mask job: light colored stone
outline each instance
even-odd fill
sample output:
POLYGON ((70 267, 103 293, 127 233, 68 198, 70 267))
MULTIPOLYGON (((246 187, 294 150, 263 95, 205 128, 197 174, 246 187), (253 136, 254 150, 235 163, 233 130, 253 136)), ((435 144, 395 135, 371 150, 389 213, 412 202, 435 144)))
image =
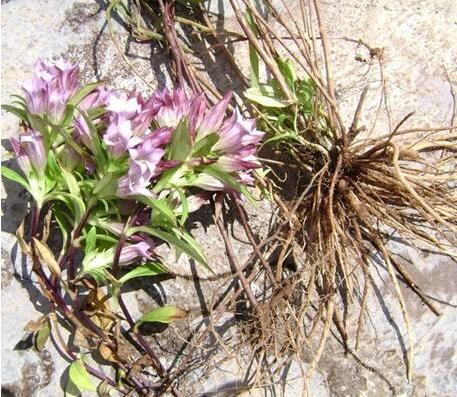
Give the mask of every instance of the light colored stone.
MULTIPOLYGON (((444 67, 455 84, 457 77, 457 8, 454 0, 360 1, 323 1, 322 11, 331 39, 337 94, 345 121, 350 122, 360 94, 366 83, 371 86, 362 121, 371 121, 379 100, 380 87, 379 74, 376 63, 356 61, 355 56, 367 57, 366 52, 341 37, 362 39, 372 47, 384 47, 384 69, 393 126, 412 110, 416 112, 409 125, 432 126, 448 124, 452 113, 452 98, 444 67)), ((400 311, 385 281, 389 276, 380 268, 377 283, 391 314, 373 297, 370 305, 371 320, 376 331, 367 323, 358 355, 365 366, 342 354, 342 348, 334 341, 330 342, 310 386, 312 396, 386 396, 391 394, 385 382, 367 368, 373 367, 388 378, 401 396, 453 396, 457 394, 457 362, 455 325, 457 321, 457 271, 454 263, 447 258, 430 256, 422 259, 409 249, 399 248, 405 256, 414 260, 415 267, 409 267, 424 290, 449 304, 438 304, 444 314, 438 319, 428 312, 409 291, 404 291, 413 322, 413 332, 415 339, 415 374, 412 385, 406 381, 404 364, 399 345, 399 338, 405 335, 400 311)), ((99 1, 45 0, 12 0, 2 4, 2 101, 7 102, 10 95, 19 92, 18 82, 29 78, 36 58, 56 58, 62 56, 79 63, 83 82, 104 79, 113 87, 129 90, 136 88, 148 92, 160 84, 170 84, 166 68, 168 54, 154 46, 130 42, 127 56, 136 74, 126 64, 109 37, 102 11, 97 12, 99 1)), ((6 192, 2 185, 2 198, 7 198, 2 207, 2 379, 3 391, 19 397, 62 396, 59 380, 66 363, 49 344, 48 353, 20 352, 12 350, 23 334, 23 326, 42 312, 30 281, 19 281, 12 276, 13 268, 10 258, 14 243, 13 233, 26 211, 24 191, 6 182, 6 192)), ((159 297, 193 310, 199 306, 195 285, 165 282, 155 286, 146 286, 140 291, 128 294, 128 302, 137 316, 157 305, 159 297)), ((216 395, 225 384, 239 381, 245 367, 233 359, 213 371, 207 379, 200 379, 198 369, 192 375, 200 395, 216 395)), ((200 223, 194 233, 217 270, 223 271, 228 266, 222 255, 223 247, 215 235, 214 226, 203 227, 200 223)), ((285 389, 276 391, 285 396, 301 396, 303 387, 298 366, 295 362, 285 389)), ((207 64, 211 74, 225 90, 235 83, 226 78, 222 61, 207 64)), ((265 230, 270 216, 268 205, 263 203, 258 210, 251 210, 257 230, 265 230)), ((6 138, 16 134, 16 120, 2 111, 2 137, 6 138)), ((226 8, 226 26, 237 28, 227 0, 210 1, 215 9, 226 8)), ((233 47, 244 71, 249 68, 246 45, 241 42, 233 47)), ((388 118, 382 114, 376 128, 376 133, 387 132, 388 118)), ((114 21, 120 44, 123 49, 128 34, 114 21)), ((249 253, 244 242, 236 242, 236 251, 241 259, 249 253)), ((182 258, 177 265, 180 270, 190 272, 190 264, 182 258)), ((167 342, 167 347, 178 348, 181 340, 177 338, 167 342)), ((270 395, 268 390, 250 390, 251 395, 270 395)), ((243 239, 240 225, 235 225, 235 234, 243 239)), ((163 353, 168 363, 172 361, 171 354, 163 353)), ((290 1, 290 7, 296 7, 297 1, 290 1)), ((2 148, 2 159, 8 157, 2 148)))

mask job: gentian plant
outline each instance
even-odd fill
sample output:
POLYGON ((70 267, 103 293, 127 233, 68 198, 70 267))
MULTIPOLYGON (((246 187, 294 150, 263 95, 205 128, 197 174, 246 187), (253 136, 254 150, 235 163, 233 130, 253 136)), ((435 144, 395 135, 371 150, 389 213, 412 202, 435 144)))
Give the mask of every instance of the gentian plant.
POLYGON ((156 91, 149 99, 136 92, 123 93, 96 83, 80 88, 78 67, 61 60, 53 64, 39 60, 32 79, 22 85, 24 97, 18 96, 13 104, 4 106, 5 110, 14 114, 20 119, 20 130, 17 137, 10 140, 21 173, 2 167, 3 176, 20 184, 29 192, 33 200, 33 209, 30 219, 30 239, 24 237, 24 223, 19 229, 17 235, 24 253, 30 257, 44 296, 50 300, 51 313, 26 327, 35 335, 35 348, 42 349, 50 332, 60 335, 59 328, 63 325, 74 334, 86 340, 76 351, 59 337, 64 352, 71 362, 67 394, 94 389, 88 373, 100 378, 102 389, 113 388, 125 393, 132 389, 141 394, 149 392, 153 386, 140 376, 129 375, 129 362, 119 353, 119 327, 126 320, 136 340, 148 354, 153 366, 160 376, 164 370, 159 360, 138 332, 138 325, 144 322, 170 322, 186 315, 184 310, 172 306, 160 307, 136 321, 132 318, 122 298, 121 287, 134 278, 165 274, 173 264, 165 263, 154 250, 159 244, 166 244, 211 270, 204 253, 184 226, 189 213, 208 202, 214 192, 224 192, 238 198, 249 197, 246 186, 252 182, 252 170, 259 166, 256 149, 264 134, 256 129, 254 120, 245 120, 238 111, 226 118, 227 108, 231 99, 230 93, 214 106, 210 108, 202 95, 187 96, 183 89, 156 91), (96 350, 117 369, 117 382, 111 379, 90 363, 90 355, 96 350), (47 244, 50 232, 61 236, 61 248, 47 244), (107 302, 113 299, 120 310, 111 309, 107 302))

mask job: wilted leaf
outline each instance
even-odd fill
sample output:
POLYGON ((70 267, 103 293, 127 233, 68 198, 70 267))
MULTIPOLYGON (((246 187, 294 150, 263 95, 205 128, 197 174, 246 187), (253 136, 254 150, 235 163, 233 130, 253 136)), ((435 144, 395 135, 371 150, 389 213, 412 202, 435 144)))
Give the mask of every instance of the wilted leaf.
POLYGON ((36 320, 31 320, 24 326, 24 330, 30 332, 36 332, 40 330, 42 328, 43 324, 47 318, 46 316, 43 316, 36 320))
POLYGON ((111 362, 119 362, 119 358, 118 358, 116 353, 111 350, 107 345, 102 342, 103 343, 100 343, 98 350, 100 354, 101 357, 105 360, 111 362))
POLYGON ((95 348, 97 345, 95 341, 93 341, 92 337, 88 335, 85 335, 83 331, 80 330, 82 329, 77 328, 74 334, 73 343, 75 346, 90 350, 91 349, 95 348))
POLYGON ((174 306, 165 306, 156 309, 145 315, 141 317, 139 321, 137 322, 137 326, 143 323, 148 322, 155 322, 167 324, 171 323, 171 322, 185 318, 187 316, 187 312, 184 310, 174 306))
POLYGON ((97 393, 98 397, 111 397, 111 391, 113 390, 111 386, 110 387, 106 381, 104 381, 100 383, 97 388, 97 393))
POLYGON ((24 335, 23 336, 16 345, 15 345, 13 350, 18 351, 23 350, 27 350, 33 347, 34 339, 34 333, 30 332, 29 332, 24 335))
POLYGON ((34 345, 36 350, 40 352, 41 351, 42 351, 51 333, 51 327, 50 323, 48 319, 46 319, 46 320, 42 325, 41 329, 35 334, 35 341, 34 345))
POLYGON ((53 215, 52 208, 50 208, 46 214, 43 221, 43 226, 42 237, 41 241, 45 243, 48 239, 50 234, 51 227, 52 215, 53 215))
POLYGON ((16 231, 15 235, 16 235, 19 245, 23 254, 26 255, 30 256, 31 254, 31 250, 29 244, 27 244, 23 237, 24 235, 24 220, 23 220, 16 231))
POLYGON ((54 276, 59 278, 61 274, 60 267, 55 259, 54 255, 47 245, 34 237, 33 240, 37 249, 38 256, 43 263, 47 265, 49 269, 54 276))

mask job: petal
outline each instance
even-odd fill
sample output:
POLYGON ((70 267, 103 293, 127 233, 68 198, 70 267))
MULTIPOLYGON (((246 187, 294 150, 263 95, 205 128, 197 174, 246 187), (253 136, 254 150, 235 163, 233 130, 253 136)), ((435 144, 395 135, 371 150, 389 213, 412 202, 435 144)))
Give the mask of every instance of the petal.
POLYGON ((197 130, 197 139, 200 139, 205 136, 213 132, 218 131, 222 124, 225 113, 227 109, 229 103, 232 97, 232 92, 228 92, 221 101, 216 104, 204 117, 197 130))

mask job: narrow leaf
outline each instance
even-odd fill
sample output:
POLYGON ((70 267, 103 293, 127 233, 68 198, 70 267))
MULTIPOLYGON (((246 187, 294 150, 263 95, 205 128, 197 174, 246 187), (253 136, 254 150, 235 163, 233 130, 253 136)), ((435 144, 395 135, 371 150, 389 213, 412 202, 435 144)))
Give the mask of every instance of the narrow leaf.
POLYGON ((146 201, 156 210, 158 211, 165 216, 165 217, 171 224, 176 225, 176 216, 173 211, 173 210, 164 199, 151 199, 146 201))
POLYGON ((80 194, 80 189, 77 181, 73 174, 64 168, 61 168, 60 171, 65 182, 71 194, 75 196, 79 196, 80 194))
POLYGON ((14 171, 6 167, 2 166, 1 167, 1 172, 2 176, 19 184, 29 191, 30 189, 28 182, 20 175, 14 171))
POLYGON ((262 92, 262 90, 252 87, 245 91, 244 95, 247 99, 251 101, 259 104, 266 107, 281 108, 289 106, 289 103, 281 99, 274 96, 267 95, 266 92, 262 92))
POLYGON ((238 181, 232 176, 226 172, 224 171, 218 166, 214 164, 213 164, 200 168, 202 172, 212 176, 220 180, 225 183, 230 187, 235 190, 240 192, 241 191, 241 187, 238 181))
POLYGON ((171 322, 185 318, 187 315, 186 311, 174 306, 165 306, 156 309, 145 315, 141 317, 137 323, 137 327, 140 324, 147 322, 155 322, 167 324, 171 323, 171 322))
POLYGON ((85 249, 84 251, 86 255, 93 251, 95 248, 96 247, 97 235, 95 226, 93 226, 89 231, 86 236, 86 244, 85 249))
POLYGON ((210 152, 213 146, 218 142, 219 138, 219 134, 215 133, 211 133, 211 134, 205 136, 201 139, 197 141, 194 145, 192 153, 192 156, 195 157, 207 156, 210 152))
POLYGON ((102 80, 101 82, 96 82, 89 84, 85 86, 81 89, 71 98, 68 100, 67 105, 77 106, 87 95, 91 93, 94 89, 103 84, 102 80))
POLYGON ((7 112, 14 114, 16 116, 23 121, 26 122, 28 121, 27 115, 26 111, 17 107, 9 105, 2 105, 1 108, 7 112))
POLYGON ((189 133, 188 128, 187 122, 183 119, 178 125, 175 130, 172 136, 167 156, 168 160, 178 160, 182 161, 186 160, 190 152, 191 148, 191 138, 189 133))
POLYGON ((181 216, 179 222, 182 225, 184 225, 187 219, 189 211, 188 200, 182 188, 176 187, 176 191, 177 191, 180 198, 182 209, 181 216))
POLYGON ((44 243, 37 239, 38 238, 33 237, 34 244, 37 250, 38 256, 43 263, 46 264, 49 269, 54 276, 60 278, 61 270, 52 252, 48 246, 44 243))
POLYGON ((155 185, 153 189, 153 193, 158 193, 164 189, 168 188, 171 185, 175 185, 179 179, 183 174, 184 170, 184 166, 178 166, 178 167, 167 170, 164 172, 159 180, 155 185))
POLYGON ((190 246, 190 245, 173 234, 167 232, 157 228, 152 228, 145 226, 141 226, 139 227, 132 228, 128 231, 130 235, 138 232, 144 232, 161 239, 166 242, 171 246, 185 253, 190 257, 194 259, 208 268, 207 260, 190 246))
POLYGON ((167 269, 159 263, 151 262, 152 263, 147 263, 132 270, 120 278, 119 283, 123 284, 129 280, 139 277, 154 276, 167 273, 167 269))

